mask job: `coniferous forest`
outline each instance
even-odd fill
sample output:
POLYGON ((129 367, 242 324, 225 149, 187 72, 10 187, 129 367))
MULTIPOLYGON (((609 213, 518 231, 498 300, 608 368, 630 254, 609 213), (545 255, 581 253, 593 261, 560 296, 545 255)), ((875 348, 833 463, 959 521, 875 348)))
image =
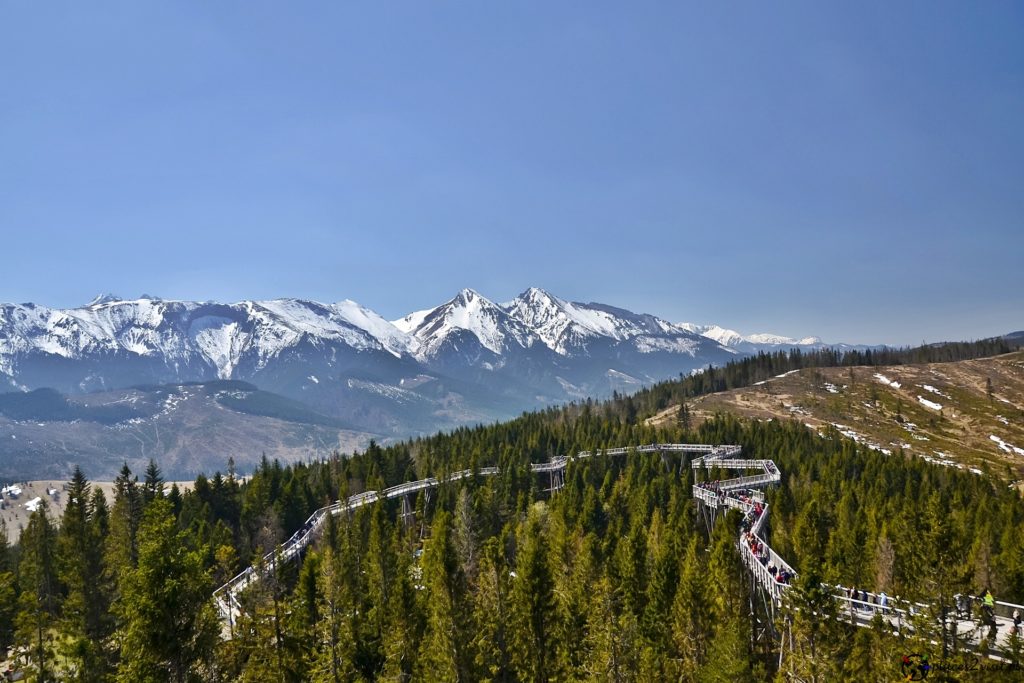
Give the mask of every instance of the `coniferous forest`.
MULTIPOLYGON (((244 482, 232 471, 199 478, 187 493, 165 485, 155 463, 144 474, 122 470, 110 501, 77 470, 60 520, 42 507, 31 518, 17 546, 0 548, 0 641, 31 681, 730 681, 891 681, 899 678, 902 654, 937 650, 926 626, 909 636, 849 626, 832 618, 823 583, 866 588, 905 598, 951 602, 954 595, 990 589, 1003 601, 1024 602, 1024 500, 999 481, 863 448, 835 433, 822 438, 797 422, 743 422, 724 414, 690 432, 680 425, 654 429, 643 423, 655 405, 623 398, 530 413, 507 423, 470 428, 327 460, 286 466, 266 459, 244 482), (711 531, 702 525, 690 493, 694 475, 687 462, 635 455, 625 458, 600 456, 570 464, 562 490, 550 493, 546 478, 530 473, 529 464, 576 451, 655 442, 737 443, 748 457, 773 458, 785 475, 768 493, 771 544, 799 573, 792 592, 789 646, 780 664, 778 644, 755 636, 765 624, 736 549, 738 518, 722 518, 711 531), (319 543, 297 562, 281 563, 242 596, 245 612, 229 633, 213 606, 211 591, 281 543, 318 507, 365 490, 492 464, 502 473, 445 484, 403 516, 399 501, 381 502, 330 518, 319 543)), ((959 674, 948 680, 1018 680, 1011 669, 959 674)))

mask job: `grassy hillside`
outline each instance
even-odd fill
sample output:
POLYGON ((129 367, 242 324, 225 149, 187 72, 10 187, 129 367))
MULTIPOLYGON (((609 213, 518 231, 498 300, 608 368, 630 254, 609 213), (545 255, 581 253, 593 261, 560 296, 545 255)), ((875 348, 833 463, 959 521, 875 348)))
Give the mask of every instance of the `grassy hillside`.
MULTIPOLYGON (((994 473, 1015 480, 1024 479, 1024 352, 1020 351, 995 357, 955 362, 873 367, 809 368, 787 373, 751 386, 695 398, 689 404, 692 420, 699 422, 721 411, 759 419, 796 419, 817 430, 834 429, 876 449, 891 453, 903 452, 945 465, 994 473)), ((655 425, 678 419, 678 404, 672 404, 648 420, 655 425)))

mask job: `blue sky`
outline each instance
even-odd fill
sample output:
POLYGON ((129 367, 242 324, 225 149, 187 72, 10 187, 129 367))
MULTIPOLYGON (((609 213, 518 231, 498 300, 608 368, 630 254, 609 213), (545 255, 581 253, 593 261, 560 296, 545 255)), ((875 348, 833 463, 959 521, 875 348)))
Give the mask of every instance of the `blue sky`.
POLYGON ((1024 328, 1024 7, 1018 3, 728 3, 701 9, 687 3, 303 3, 79 3, 7 3, 0 6, 0 299, 71 307, 100 291, 217 300, 295 296, 328 301, 352 298, 391 318, 440 303, 467 285, 501 301, 534 284, 569 299, 595 300, 666 317, 838 341, 907 343, 982 336, 1024 328))

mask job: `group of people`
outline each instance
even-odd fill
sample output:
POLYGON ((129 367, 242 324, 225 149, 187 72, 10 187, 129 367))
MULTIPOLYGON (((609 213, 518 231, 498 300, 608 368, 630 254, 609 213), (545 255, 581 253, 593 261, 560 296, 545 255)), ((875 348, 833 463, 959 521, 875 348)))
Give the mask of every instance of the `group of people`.
POLYGON ((878 593, 877 596, 864 590, 859 590, 855 588, 849 588, 847 591, 847 597, 851 600, 856 602, 855 606, 859 609, 870 611, 875 611, 876 609, 883 614, 887 613, 888 609, 889 597, 883 592, 878 593))
POLYGON ((795 577, 795 573, 786 568, 778 568, 773 564, 769 565, 770 555, 768 547, 752 530, 753 526, 764 512, 764 506, 762 502, 753 500, 750 496, 742 494, 737 497, 744 503, 753 503, 745 515, 741 523, 743 535, 743 542, 746 543, 754 557, 767 569, 777 583, 789 584, 791 580, 795 577))
MULTIPOLYGON (((981 623, 990 628, 990 637, 994 637, 998 628, 998 623, 995 618, 995 599, 990 589, 986 588, 983 592, 981 598, 974 598, 965 594, 958 594, 954 596, 954 601, 957 619, 966 620, 971 618, 973 600, 979 600, 981 623)), ((885 614, 888 607, 889 599, 883 591, 876 595, 854 588, 850 588, 845 590, 848 598, 855 602, 855 606, 859 609, 870 611, 878 611, 885 614)), ((1019 636, 1024 636, 1022 625, 1023 618, 1020 609, 1015 609, 1012 615, 1012 630, 1019 636)), ((913 605, 909 611, 914 612, 913 605)))
POLYGON ((788 585, 795 576, 794 572, 784 567, 782 568, 778 568, 773 564, 767 566, 768 571, 773 577, 777 583, 786 584, 788 585))
POLYGON ((742 531, 745 533, 749 533, 763 512, 764 508, 761 503, 754 503, 750 510, 745 514, 741 524, 742 531))
POLYGON ((702 482, 698 482, 696 485, 700 488, 711 491, 715 493, 721 493, 720 480, 713 480, 715 481, 702 482))
MULTIPOLYGON (((748 530, 746 530, 743 537, 745 542, 753 554, 760 560, 767 557, 767 548, 763 542, 754 534, 748 530)), ((765 564, 764 559, 761 564, 765 564)))

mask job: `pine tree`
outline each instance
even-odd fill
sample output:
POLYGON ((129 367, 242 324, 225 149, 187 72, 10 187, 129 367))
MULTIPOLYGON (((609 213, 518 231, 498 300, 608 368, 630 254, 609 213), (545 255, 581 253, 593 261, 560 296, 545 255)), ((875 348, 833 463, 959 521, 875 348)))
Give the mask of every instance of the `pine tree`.
POLYGON ((521 680, 538 683, 557 677, 557 664, 552 655, 559 649, 554 637, 557 631, 555 620, 556 615, 553 591, 554 585, 546 551, 547 543, 542 508, 535 507, 529 514, 517 552, 516 575, 512 585, 511 599, 513 628, 510 637, 513 655, 513 667, 521 680))
POLYGON ((622 599, 613 588, 609 576, 603 576, 593 585, 593 604, 588 633, 588 647, 590 656, 586 666, 588 678, 592 680, 625 681, 633 680, 639 671, 641 651, 641 638, 637 621, 632 612, 622 604, 622 599))
POLYGON ((894 643, 888 642, 888 626, 884 624, 881 615, 877 615, 869 628, 856 628, 852 634, 853 640, 849 655, 842 663, 843 680, 883 683, 899 680, 902 676, 898 663, 900 658, 894 656, 895 650, 894 643))
POLYGON ((474 604, 472 621, 474 634, 472 644, 477 675, 481 681, 511 681, 510 658, 507 632, 510 585, 509 571, 505 564, 497 538, 490 538, 481 548, 477 588, 474 604))
POLYGON ((783 671, 789 676, 812 683, 832 680, 830 674, 841 659, 838 655, 845 637, 843 632, 845 628, 836 616, 836 603, 828 586, 821 582, 819 568, 805 565, 805 569, 787 591, 787 601, 784 616, 790 628, 790 641, 794 646, 784 654, 783 671))
MULTIPOLYGON (((710 590, 714 628, 708 647, 707 659, 698 672, 698 681, 721 682, 747 681, 751 678, 750 623, 743 615, 749 614, 749 585, 736 546, 735 530, 739 527, 738 515, 731 510, 714 528, 711 541, 712 549, 708 564, 708 586, 710 590)), ((699 612, 693 622, 699 624, 699 612)))
POLYGON ((698 551, 698 541, 695 536, 689 544, 682 566, 680 583, 671 608, 671 650, 674 660, 678 662, 678 678, 682 680, 693 680, 706 660, 714 624, 705 571, 699 560, 698 551))
POLYGON ((8 530, 5 521, 0 517, 0 653, 7 651, 14 641, 14 622, 17 609, 16 590, 16 578, 12 568, 8 538, 8 530))
POLYGON ((244 610, 239 619, 238 630, 239 647, 247 659, 241 679, 242 683, 255 683, 259 681, 275 681, 286 683, 289 669, 286 656, 284 614, 284 563, 277 548, 268 563, 262 556, 256 560, 255 571, 262 578, 247 590, 245 596, 244 610))
POLYGON ((109 535, 106 540, 107 564, 110 572, 119 583, 119 577, 122 572, 133 568, 137 565, 138 553, 137 533, 142 517, 142 498, 137 479, 125 463, 114 483, 114 503, 110 512, 109 535))
POLYGON ((97 521, 89 484, 80 469, 76 465, 67 493, 67 501, 58 536, 58 561, 59 575, 66 591, 60 630, 66 639, 62 642, 62 652, 69 662, 68 681, 106 681, 109 669, 105 646, 113 628, 110 612, 111 604, 111 590, 104 568, 102 553, 102 522, 97 521))
POLYGON ((462 640, 466 616, 464 576, 458 561, 451 532, 451 516, 443 511, 436 514, 430 537, 423 556, 423 581, 426 599, 425 607, 426 627, 417 662, 419 677, 444 682, 469 680, 469 675, 466 641, 462 640))
POLYGON ((685 431, 689 432, 692 426, 691 413, 688 403, 685 401, 680 402, 676 417, 677 424, 685 431))
POLYGON ((417 651, 423 628, 423 620, 419 608, 417 592, 413 585, 413 569, 408 545, 404 540, 401 526, 395 524, 392 535, 392 554, 395 559, 395 564, 391 587, 388 593, 388 612, 383 644, 384 664, 379 680, 394 683, 405 683, 412 680, 417 651))
POLYGON ((350 589, 342 556, 332 548, 325 547, 320 564, 320 573, 318 583, 318 611, 320 618, 315 630, 316 637, 309 667, 309 672, 314 683, 340 683, 354 679, 355 639, 353 624, 355 601, 350 589))
POLYGON ((116 680, 126 683, 181 683, 205 680, 220 627, 211 600, 212 584, 203 562, 204 551, 191 549, 187 532, 179 531, 167 500, 156 498, 147 506, 138 531, 138 567, 126 570, 116 608, 123 622, 119 637, 121 644, 121 663, 116 680))
POLYGON ((160 469, 154 459, 150 458, 145 474, 145 480, 142 489, 143 502, 147 505, 152 501, 158 498, 163 498, 165 494, 164 487, 164 480, 160 469))
POLYGON ((948 502, 942 499, 938 492, 934 492, 927 501, 925 535, 921 541, 925 545, 931 561, 920 577, 929 598, 930 622, 939 626, 936 635, 941 643, 943 659, 948 656, 950 648, 958 648, 956 627, 949 629, 949 621, 955 614, 955 604, 954 595, 968 592, 969 567, 962 560, 967 548, 961 546, 951 525, 948 502))
POLYGON ((57 680, 49 632, 59 612, 59 589, 55 553, 56 532, 49 518, 47 506, 44 501, 31 515, 21 538, 21 560, 19 566, 19 582, 21 593, 18 603, 19 609, 16 621, 16 640, 27 652, 30 675, 38 682, 57 680))
POLYGON ((383 501, 379 502, 370 509, 368 542, 365 563, 365 578, 366 582, 364 611, 366 615, 363 632, 361 636, 364 662, 363 667, 375 673, 382 669, 385 657, 382 646, 389 619, 390 596, 396 564, 391 545, 390 529, 383 501))
POLYGON ((647 577, 647 550, 646 527, 642 516, 636 516, 629 534, 623 543, 619 544, 617 551, 619 584, 618 589, 625 605, 638 620, 643 613, 646 605, 647 577))

